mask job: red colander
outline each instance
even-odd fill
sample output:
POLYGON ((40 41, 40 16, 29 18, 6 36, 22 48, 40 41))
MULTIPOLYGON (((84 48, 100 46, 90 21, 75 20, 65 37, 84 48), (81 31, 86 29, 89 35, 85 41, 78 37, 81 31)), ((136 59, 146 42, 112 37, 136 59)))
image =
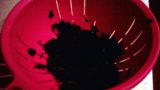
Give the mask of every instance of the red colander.
POLYGON ((109 39, 116 39, 117 43, 119 43, 125 51, 123 55, 116 60, 115 65, 116 65, 120 75, 120 83, 114 87, 110 88, 112 90, 126 90, 130 89, 140 82, 149 72, 152 68, 156 61, 159 54, 160 39, 159 34, 159 30, 157 22, 155 18, 149 9, 139 0, 84 0, 21 0, 11 12, 8 16, 3 26, 2 35, 2 51, 6 61, 10 68, 14 74, 14 81, 10 84, 8 88, 9 90, 20 88, 24 90, 59 90, 59 83, 57 83, 54 77, 45 69, 41 70, 34 68, 35 63, 45 64, 44 65, 48 62, 46 62, 47 55, 44 55, 45 58, 41 58, 39 57, 41 53, 45 53, 43 49, 38 43, 45 43, 52 38, 57 38, 55 33, 51 32, 51 25, 59 22, 62 20, 79 25, 85 29, 89 29, 91 25, 97 26, 101 32, 106 33, 109 37, 109 39), (37 56, 31 57, 26 51, 29 46, 37 50, 37 56), (54 19, 52 18, 54 15, 54 19), (84 21, 88 21, 87 23, 84 21))

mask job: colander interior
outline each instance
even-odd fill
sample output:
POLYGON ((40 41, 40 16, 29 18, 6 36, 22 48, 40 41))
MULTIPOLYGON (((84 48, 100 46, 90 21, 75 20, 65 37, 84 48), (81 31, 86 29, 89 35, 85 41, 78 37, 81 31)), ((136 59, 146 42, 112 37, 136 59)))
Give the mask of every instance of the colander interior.
MULTIPOLYGON (((136 74, 145 64, 148 60, 147 58, 149 57, 153 48, 153 25, 156 21, 152 16, 147 13, 136 4, 132 1, 126 0, 122 1, 118 0, 103 0, 99 1, 95 0, 46 0, 48 1, 42 0, 29 0, 22 4, 21 3, 14 9, 6 22, 10 22, 8 25, 4 26, 3 34, 4 38, 2 44, 5 48, 3 51, 5 52, 4 55, 6 58, 6 60, 10 66, 17 69, 12 69, 16 76, 24 77, 27 79, 26 82, 32 80, 33 80, 32 84, 35 83, 39 83, 45 87, 54 88, 58 88, 58 84, 53 76, 45 69, 37 69, 33 66, 38 63, 43 65, 47 64, 46 58, 49 56, 45 54, 44 55, 45 58, 40 58, 39 54, 44 53, 44 49, 39 43, 45 43, 53 38, 56 38, 56 32, 52 32, 51 28, 53 24, 58 23, 62 20, 66 22, 70 22, 70 23, 78 25, 84 29, 90 29, 91 25, 95 26, 99 29, 101 33, 105 33, 109 39, 113 39, 124 49, 124 54, 117 58, 114 63, 118 70, 120 77, 120 84, 128 80, 136 74), (31 47, 35 49, 38 55, 33 57, 28 54, 27 49, 31 47), (7 56, 6 52, 11 55, 7 56), (21 7, 18 9, 16 8, 21 7)), ((14 78, 20 78, 16 77, 14 78)))

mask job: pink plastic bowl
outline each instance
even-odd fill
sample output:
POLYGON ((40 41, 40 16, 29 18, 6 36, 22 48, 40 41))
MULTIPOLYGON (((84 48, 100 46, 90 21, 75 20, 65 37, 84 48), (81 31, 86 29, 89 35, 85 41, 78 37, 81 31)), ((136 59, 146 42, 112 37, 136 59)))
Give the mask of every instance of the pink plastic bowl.
POLYGON ((149 72, 152 68, 156 61, 159 54, 160 39, 159 34, 159 30, 157 22, 155 18, 149 9, 139 0, 84 0, 21 0, 12 11, 7 18, 4 24, 2 34, 2 49, 4 57, 10 68, 13 72, 15 77, 13 82, 7 89, 12 89, 15 87, 19 87, 25 90, 58 90, 58 84, 55 80, 53 76, 46 70, 38 70, 32 67, 37 63, 46 64, 46 59, 40 59, 38 56, 34 57, 29 56, 26 51, 28 46, 36 49, 38 53, 44 52, 42 48, 38 43, 41 39, 42 44, 46 42, 52 38, 57 38, 51 31, 51 24, 57 23, 61 20, 68 21, 75 24, 79 25, 83 28, 90 28, 89 25, 95 25, 103 32, 107 34, 111 38, 115 38, 120 45, 124 48, 125 54, 118 58, 115 63, 119 71, 121 79, 121 83, 110 89, 115 90, 126 90, 130 89, 140 82, 149 72), (51 11, 55 12, 54 13, 54 18, 49 19, 47 14, 51 11), (90 21, 87 23, 84 22, 84 18, 88 18, 90 21))

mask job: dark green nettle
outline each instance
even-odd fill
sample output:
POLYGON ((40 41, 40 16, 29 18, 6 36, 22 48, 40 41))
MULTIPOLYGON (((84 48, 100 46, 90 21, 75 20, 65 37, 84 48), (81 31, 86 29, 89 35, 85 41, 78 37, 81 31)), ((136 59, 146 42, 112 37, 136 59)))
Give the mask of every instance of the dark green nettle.
POLYGON ((116 68, 114 64, 115 59, 119 56, 123 54, 124 51, 118 43, 114 40, 110 40, 106 34, 97 35, 98 30, 96 26, 92 26, 91 30, 83 30, 80 26, 72 24, 68 22, 60 21, 62 22, 52 25, 52 31, 57 30, 58 30, 59 34, 58 35, 58 39, 53 39, 47 42, 44 46, 44 48, 49 57, 47 61, 47 69, 56 77, 57 81, 62 82, 62 85, 60 86, 60 90, 103 90, 107 88, 111 87, 117 84, 118 84, 119 80, 118 70, 116 68))

